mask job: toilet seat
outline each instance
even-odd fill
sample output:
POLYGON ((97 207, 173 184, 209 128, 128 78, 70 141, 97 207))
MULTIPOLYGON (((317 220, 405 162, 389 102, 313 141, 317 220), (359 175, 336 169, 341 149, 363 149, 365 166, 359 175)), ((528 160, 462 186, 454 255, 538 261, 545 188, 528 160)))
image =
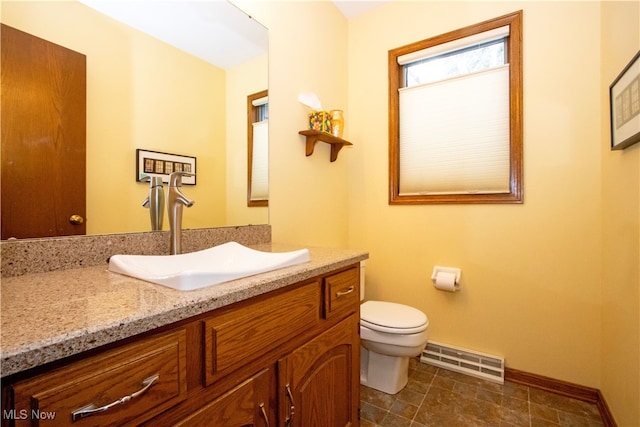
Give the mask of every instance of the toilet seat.
POLYGON ((368 301, 360 305, 361 316, 360 317, 360 324, 372 330, 394 334, 412 334, 421 332, 427 329, 429 323, 427 317, 422 311, 406 305, 382 301, 368 301))

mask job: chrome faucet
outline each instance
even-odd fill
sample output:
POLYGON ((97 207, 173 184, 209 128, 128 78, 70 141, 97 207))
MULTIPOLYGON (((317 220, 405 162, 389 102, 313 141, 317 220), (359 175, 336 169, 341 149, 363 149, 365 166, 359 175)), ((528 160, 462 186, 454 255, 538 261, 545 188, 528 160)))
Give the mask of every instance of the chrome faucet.
POLYGON ((150 182, 149 194, 141 205, 146 208, 150 209, 150 218, 152 231, 162 230, 164 213, 165 195, 162 180, 162 178, 158 176, 148 176, 143 180, 150 182))
POLYGON ((179 171, 171 173, 169 178, 168 199, 168 217, 170 225, 170 255, 181 254, 181 238, 182 216, 183 206, 190 207, 195 203, 183 194, 181 189, 183 176, 194 176, 194 174, 186 172, 179 171))

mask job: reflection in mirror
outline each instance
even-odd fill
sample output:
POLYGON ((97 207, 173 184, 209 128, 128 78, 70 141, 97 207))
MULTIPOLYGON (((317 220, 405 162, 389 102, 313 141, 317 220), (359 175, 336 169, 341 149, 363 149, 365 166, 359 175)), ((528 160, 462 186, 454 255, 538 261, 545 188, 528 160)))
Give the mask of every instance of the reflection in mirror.
POLYGON ((251 207, 264 206, 268 206, 268 91, 266 90, 247 96, 247 119, 248 145, 247 168, 248 172, 247 185, 247 206, 251 207))
POLYGON ((1 230, 2 239, 85 234, 85 185, 86 59, 83 55, 5 25, 1 24, 2 125, 1 230))
POLYGON ((149 212, 140 205, 149 192, 149 184, 136 181, 135 149, 140 149, 196 157, 198 167, 197 184, 188 190, 196 203, 183 220, 183 228, 193 228, 268 223, 268 207, 248 208, 246 201, 247 175, 247 148, 246 97, 268 87, 268 34, 266 29, 227 1, 145 1, 95 2, 101 4, 116 4, 151 23, 155 29, 171 30, 172 35, 197 34, 199 43, 189 54, 168 39, 162 41, 142 30, 133 28, 78 1, 4 1, 0 3, 2 23, 86 56, 86 213, 84 217, 88 234, 150 231, 149 212), (201 53, 216 50, 209 42, 222 39, 222 56, 227 62, 212 65, 210 58, 203 59, 201 53), (202 35, 201 29, 215 29, 216 35, 202 35), (250 56, 240 59, 237 53, 250 50, 250 56))

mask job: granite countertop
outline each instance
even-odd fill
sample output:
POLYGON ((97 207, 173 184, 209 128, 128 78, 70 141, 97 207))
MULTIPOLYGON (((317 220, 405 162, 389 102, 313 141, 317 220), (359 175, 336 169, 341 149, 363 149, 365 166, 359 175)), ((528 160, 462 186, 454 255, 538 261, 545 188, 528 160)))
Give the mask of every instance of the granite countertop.
MULTIPOLYGON (((185 319, 350 265, 368 258, 367 252, 357 250, 326 248, 310 248, 310 262, 191 291, 180 291, 107 271, 107 265, 3 278, 1 283, 0 356, 1 378, 13 374, 185 319)), ((279 252, 301 249, 302 246, 263 244, 251 245, 252 249, 279 252)))

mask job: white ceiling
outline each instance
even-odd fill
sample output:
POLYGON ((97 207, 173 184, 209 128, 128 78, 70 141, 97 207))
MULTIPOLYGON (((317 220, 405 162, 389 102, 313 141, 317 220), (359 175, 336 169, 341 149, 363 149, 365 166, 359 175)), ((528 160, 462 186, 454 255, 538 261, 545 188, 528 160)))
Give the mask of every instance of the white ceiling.
MULTIPOLYGON (((268 52, 268 30, 227 0, 124 0, 120 1, 106 0, 78 0, 86 5, 104 14, 217 66, 223 69, 228 69, 268 52)), ((387 0, 333 0, 338 9, 349 19, 369 11, 389 1, 387 0)))
POLYGON ((379 0, 375 1, 365 0, 333 0, 335 4, 338 8, 343 14, 347 19, 352 18, 376 8, 384 4, 389 2, 389 0, 379 0))
POLYGON ((226 0, 186 1, 149 0, 145 1, 79 0, 84 4, 115 19, 224 69, 230 68, 268 52, 268 30, 235 6, 226 0))

